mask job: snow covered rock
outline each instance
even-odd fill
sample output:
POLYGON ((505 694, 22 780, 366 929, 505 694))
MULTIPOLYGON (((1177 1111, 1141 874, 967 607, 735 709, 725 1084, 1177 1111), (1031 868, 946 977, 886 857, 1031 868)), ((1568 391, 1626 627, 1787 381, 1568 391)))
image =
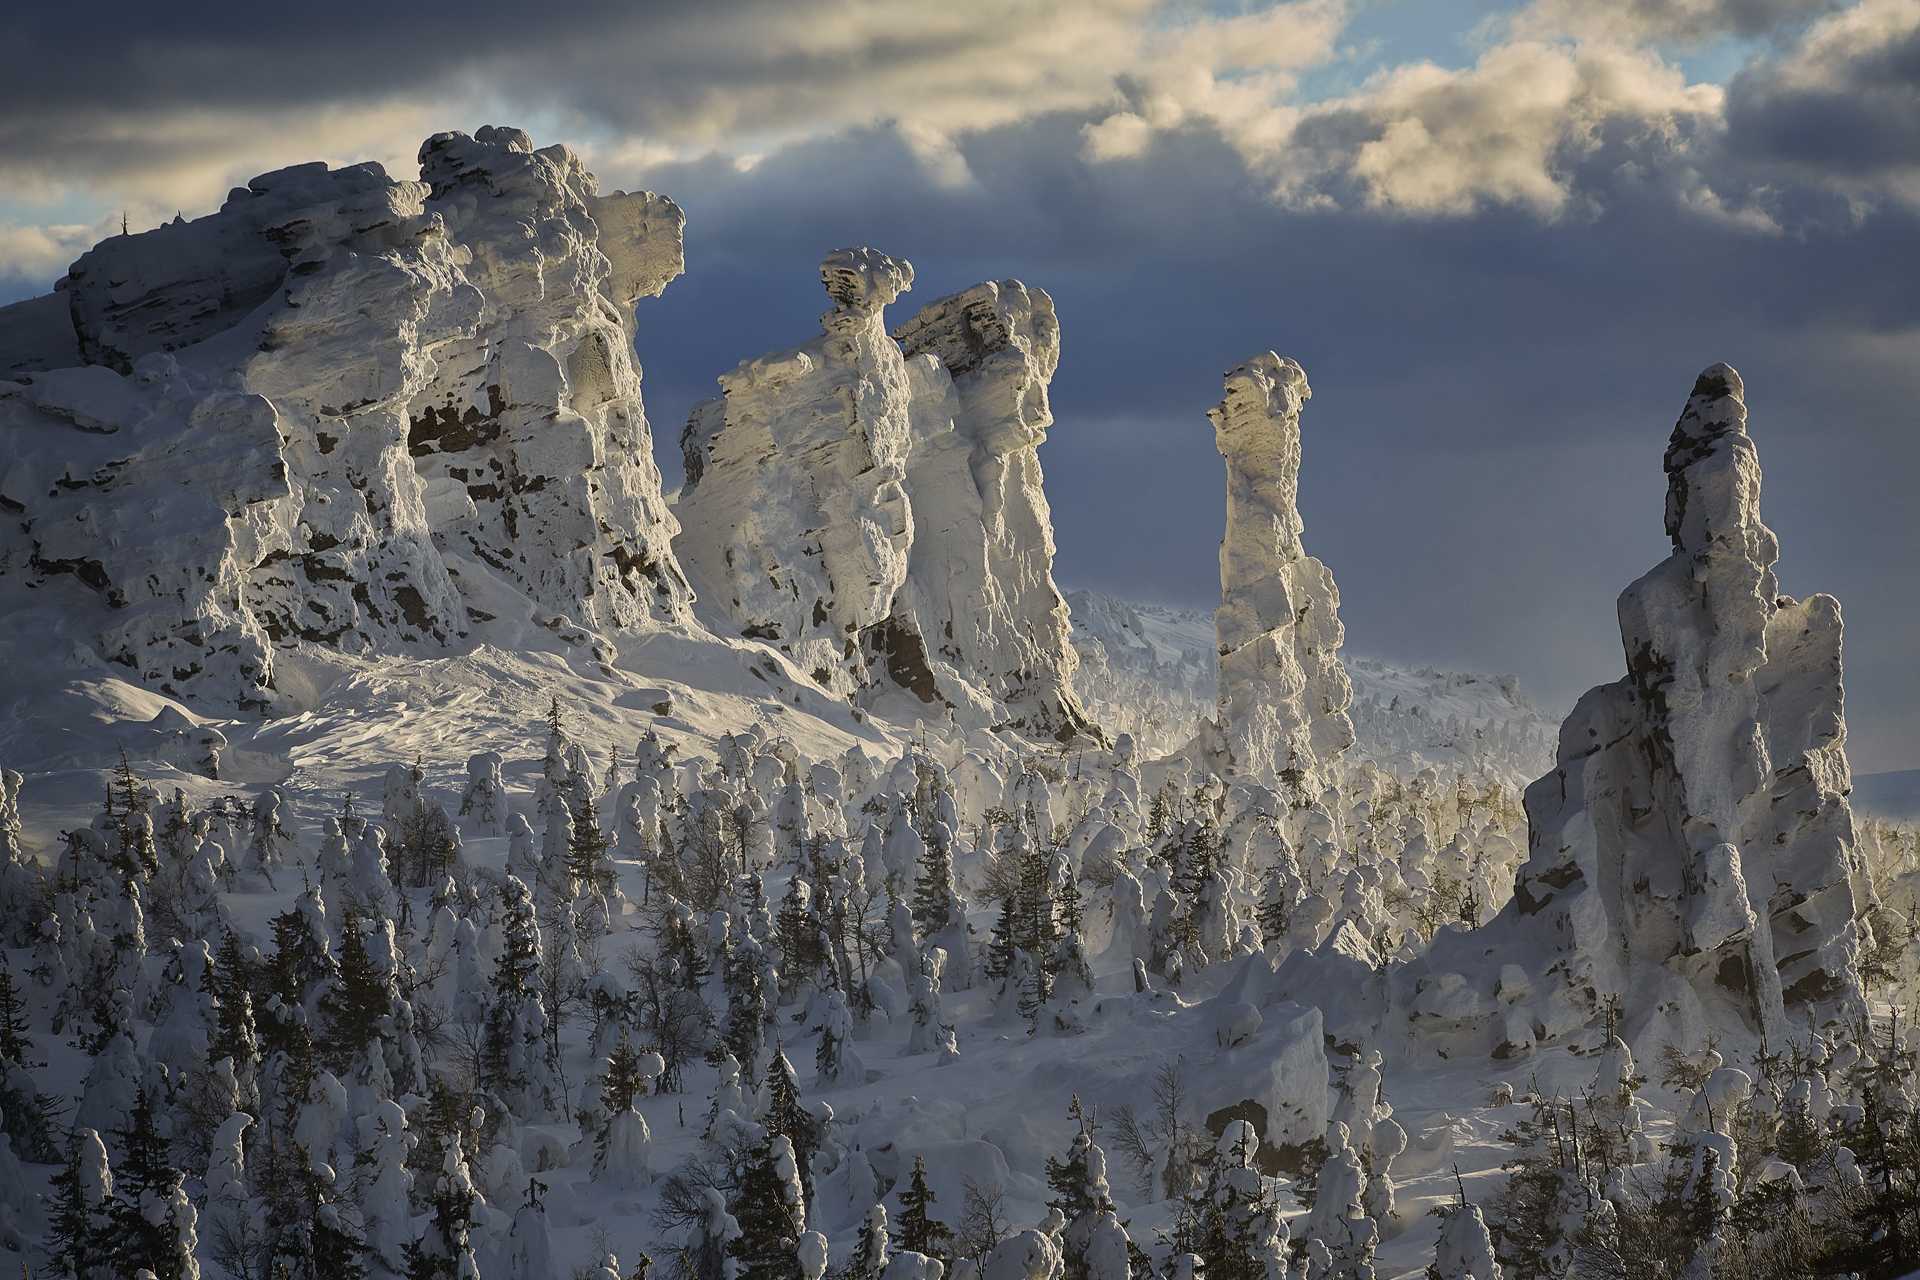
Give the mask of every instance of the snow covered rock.
POLYGON ((872 683, 869 668, 899 650, 892 663, 905 671, 920 637, 896 637, 886 623, 906 573, 913 526, 904 484, 911 437, 912 374, 884 325, 883 307, 912 283, 912 265, 865 248, 831 253, 820 270, 835 307, 822 316, 822 335, 797 347, 748 361, 719 379, 725 396, 696 404, 683 437, 687 480, 677 507, 683 531, 675 546, 736 633, 775 643, 831 694, 847 698, 872 683))
POLYGON ((435 135, 421 149, 421 181, 394 181, 377 165, 300 165, 256 178, 211 216, 104 241, 73 264, 65 286, 87 364, 0 384, 0 488, 14 514, 2 552, 44 574, 75 573, 116 611, 95 646, 157 690, 251 708, 275 704, 274 651, 308 643, 356 654, 432 654, 458 644, 481 619, 503 584, 565 635, 644 632, 689 621, 690 594, 670 551, 674 522, 662 500, 630 346, 631 303, 679 274, 681 214, 651 193, 605 195, 566 146, 536 150, 518 129, 435 135))
POLYGON ((1237 773, 1278 779, 1300 796, 1317 797, 1331 780, 1334 762, 1356 739, 1347 711, 1352 689, 1337 652, 1345 635, 1337 614, 1338 593, 1329 570, 1302 549, 1296 499, 1301 455, 1299 414, 1311 392, 1301 367, 1268 351, 1226 372, 1226 398, 1209 413, 1227 469, 1227 521, 1220 553, 1222 602, 1214 618, 1219 664, 1220 729, 1227 767, 1237 773))
POLYGON ((1497 1052, 1512 1053, 1593 1020, 1605 995, 1619 994, 1630 1026, 1642 1027, 1657 1007, 1679 1022, 1665 1031, 1676 1042, 1690 1021, 1731 1015, 1780 1044, 1811 1014, 1824 1020, 1857 1008, 1862 997, 1855 966, 1871 894, 1848 803, 1838 602, 1819 594, 1801 603, 1779 594, 1772 569, 1779 547, 1759 515, 1760 471, 1737 372, 1722 363, 1701 374, 1669 441, 1666 523, 1674 553, 1620 596, 1619 616, 1629 675, 1585 694, 1562 727, 1557 768, 1525 793, 1531 845, 1511 902, 1486 932, 1446 936, 1398 981, 1455 993, 1435 1025, 1458 1033, 1472 1023, 1496 1023, 1497 1052), (1490 946, 1502 956, 1546 953, 1529 990, 1516 1000, 1478 974, 1490 946))
POLYGON ((1059 359, 1059 328, 1051 298, 1044 291, 1011 280, 985 283, 931 302, 893 333, 909 359, 932 353, 946 371, 958 402, 950 432, 937 430, 918 445, 908 465, 908 489, 917 517, 902 614, 946 661, 1005 705, 1013 728, 1068 739, 1088 722, 1071 687, 1078 656, 1070 640, 1068 608, 1052 577, 1054 539, 1037 451, 1052 420, 1046 391, 1059 359))
POLYGON ((922 703, 953 710, 962 721, 1068 738, 1088 724, 1070 687, 1075 661, 1063 599, 1051 580, 1053 539, 1036 450, 1051 419, 1045 391, 1058 359, 1058 327, 1048 295, 1014 281, 988 283, 935 302, 889 337, 882 309, 912 285, 912 265, 863 247, 836 251, 821 266, 823 282, 836 306, 822 317, 822 335, 804 344, 742 363, 719 379, 725 397, 696 404, 682 438, 688 480, 676 510, 684 529, 674 546, 698 581, 714 627, 774 644, 828 693, 868 705, 903 690, 909 716, 922 703))

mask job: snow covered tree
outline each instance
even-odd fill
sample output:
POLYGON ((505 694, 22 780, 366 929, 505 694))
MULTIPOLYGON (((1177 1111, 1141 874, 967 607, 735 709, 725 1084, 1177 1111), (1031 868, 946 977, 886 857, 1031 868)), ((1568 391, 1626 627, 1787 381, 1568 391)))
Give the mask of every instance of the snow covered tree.
POLYGON ((806 1204, 793 1145, 784 1135, 775 1134, 745 1152, 739 1186, 729 1208, 741 1233, 728 1245, 727 1255, 738 1262, 742 1275, 769 1280, 801 1280, 800 1239, 805 1230, 806 1204))
POLYGON ((600 1079, 601 1106, 607 1117, 595 1140, 595 1156, 592 1175, 596 1180, 604 1176, 615 1185, 633 1189, 646 1183, 648 1172, 648 1158, 651 1140, 645 1120, 634 1106, 635 1099, 645 1092, 645 1080, 640 1071, 640 1056, 623 1031, 600 1079))
POLYGON ((199 1271, 193 1255, 197 1244, 197 1212, 182 1191, 183 1174, 169 1162, 169 1140, 159 1131, 149 1091, 142 1085, 125 1127, 114 1134, 123 1152, 114 1186, 115 1201, 109 1214, 115 1239, 115 1259, 123 1275, 146 1268, 159 1280, 198 1280, 199 1271))
POLYGON ((373 966, 359 922, 350 915, 343 927, 339 945, 338 968, 333 980, 319 1000, 321 1028, 317 1046, 321 1061, 335 1074, 344 1077, 371 1046, 377 1046, 394 998, 387 977, 373 966))
POLYGON ((114 1184, 108 1153, 97 1131, 85 1127, 73 1130, 65 1168, 52 1179, 55 1196, 47 1252, 67 1275, 82 1280, 105 1280, 113 1275, 116 1233, 111 1219, 115 1209, 114 1184))
POLYGON ((902 1207, 899 1222, 897 1245, 903 1251, 916 1252, 936 1257, 944 1257, 946 1242, 952 1238, 952 1230, 943 1222, 929 1217, 928 1209, 937 1199, 926 1183, 924 1159, 916 1154, 908 1186, 896 1193, 902 1207))
POLYGON ((1093 1140, 1097 1127, 1094 1113, 1083 1109, 1078 1096, 1074 1094, 1067 1115, 1078 1127, 1065 1160, 1049 1156, 1045 1169, 1048 1184, 1055 1196, 1046 1203, 1061 1213, 1065 1221, 1059 1236, 1069 1280, 1089 1280, 1087 1253, 1092 1231, 1100 1215, 1115 1209, 1106 1175, 1106 1154, 1093 1140))
POLYGON ((857 1244, 843 1271, 846 1280, 880 1280, 889 1258, 889 1240, 887 1211, 884 1204, 874 1204, 859 1229, 857 1244))

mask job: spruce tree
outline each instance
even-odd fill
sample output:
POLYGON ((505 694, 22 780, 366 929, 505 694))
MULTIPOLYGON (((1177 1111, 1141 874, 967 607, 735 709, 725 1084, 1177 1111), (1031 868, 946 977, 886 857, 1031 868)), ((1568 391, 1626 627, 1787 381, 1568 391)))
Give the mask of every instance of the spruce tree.
POLYGON ((123 1150, 114 1187, 115 1197, 110 1216, 115 1238, 115 1257, 122 1274, 131 1275, 142 1268, 153 1272, 157 1280, 180 1280, 186 1261, 181 1255, 183 1236, 191 1240, 195 1213, 190 1203, 177 1196, 184 1176, 169 1161, 170 1141, 159 1133, 149 1090, 142 1084, 124 1129, 114 1132, 123 1150))
POLYGON ((108 1155, 95 1130, 78 1128, 71 1137, 65 1167, 51 1179, 55 1195, 47 1249, 50 1257, 62 1268, 62 1274, 84 1280, 111 1274, 114 1234, 111 1224, 113 1205, 113 1181, 108 1155))
POLYGON ((927 1210, 937 1199, 926 1183, 923 1157, 916 1155, 908 1187, 896 1194, 903 1208, 899 1218, 898 1246, 901 1250, 920 1253, 945 1259, 944 1244, 952 1238, 953 1232, 944 1222, 929 1218, 927 1210))
POLYGON ((798 1240, 805 1228, 805 1203, 794 1166, 796 1159, 790 1141, 774 1134, 746 1151, 740 1181, 730 1209, 742 1233, 728 1244, 727 1255, 740 1263, 740 1274, 760 1280, 800 1280, 801 1270, 798 1255, 798 1240))
POLYGON ((381 1023, 391 1010, 393 995, 385 975, 373 966, 357 919, 349 915, 340 938, 338 972, 319 1002, 322 1023, 319 1041, 320 1058, 333 1073, 344 1078, 365 1048, 381 1039, 381 1023))
POLYGON ((573 800, 573 832, 567 847, 567 865, 569 876, 583 888, 591 887, 604 896, 614 889, 614 874, 606 858, 611 844, 601 826, 591 787, 581 787, 573 800))

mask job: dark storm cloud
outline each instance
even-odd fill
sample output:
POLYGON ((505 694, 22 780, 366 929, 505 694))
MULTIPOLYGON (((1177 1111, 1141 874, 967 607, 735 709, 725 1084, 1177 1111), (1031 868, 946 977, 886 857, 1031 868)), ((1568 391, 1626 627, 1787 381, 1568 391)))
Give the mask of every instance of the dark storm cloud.
POLYGON ((1920 13, 1881 5, 1862 14, 1847 28, 1788 59, 1761 63, 1736 75, 1729 88, 1727 115, 1729 149, 1743 159, 1785 162, 1810 173, 1849 179, 1913 171, 1920 166, 1920 13))

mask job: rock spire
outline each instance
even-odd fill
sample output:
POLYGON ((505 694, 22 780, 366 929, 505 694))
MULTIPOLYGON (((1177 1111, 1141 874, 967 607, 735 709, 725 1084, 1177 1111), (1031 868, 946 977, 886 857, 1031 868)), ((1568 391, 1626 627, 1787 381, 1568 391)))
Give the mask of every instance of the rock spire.
POLYGON ((1805 1029, 1808 1015, 1827 1020, 1860 1006, 1857 961, 1873 903, 1848 801, 1839 604, 1823 594, 1799 602, 1779 593, 1773 570, 1778 544, 1759 516, 1760 469, 1737 372, 1721 363, 1700 374, 1666 451, 1668 558, 1622 593, 1618 610, 1628 675, 1585 694, 1562 727, 1557 768, 1526 791, 1531 849, 1509 906, 1489 928, 1518 935, 1460 934, 1459 950, 1547 949, 1546 980, 1476 993, 1455 974, 1423 977, 1414 1012, 1456 1026, 1481 1005, 1498 1015, 1498 1049, 1507 1054, 1590 1021, 1605 998, 1618 995, 1630 1021, 1667 1020, 1661 1033, 1678 1044, 1726 1006, 1777 1047, 1805 1029))
POLYGON ((1059 356, 1059 330, 1050 297, 1017 281, 988 282, 931 303, 889 336, 881 310, 912 284, 912 265, 869 249, 838 250, 821 265, 823 284, 837 305, 822 318, 822 335, 804 344, 743 363, 719 379, 725 396, 696 405, 682 439, 688 480, 677 510, 685 531, 675 545, 699 582, 712 626, 780 646, 826 690, 868 706, 904 693, 904 715, 924 714, 926 704, 969 724, 1068 738, 1088 725, 1069 686, 1077 658, 1069 640, 1066 606, 1050 575, 1054 544, 1037 452, 1051 418, 1045 393, 1059 356))
POLYGON ((1328 568, 1304 552, 1296 503, 1301 455, 1299 414, 1311 391, 1300 365, 1269 352, 1234 367, 1225 374, 1226 396, 1209 414, 1227 471, 1227 521, 1220 552, 1222 600, 1214 618, 1220 666, 1218 735, 1211 751, 1231 773, 1278 780, 1299 798, 1316 798, 1331 780, 1336 760, 1356 739, 1347 714, 1352 689, 1337 652, 1345 634, 1338 617, 1338 591, 1328 568))

